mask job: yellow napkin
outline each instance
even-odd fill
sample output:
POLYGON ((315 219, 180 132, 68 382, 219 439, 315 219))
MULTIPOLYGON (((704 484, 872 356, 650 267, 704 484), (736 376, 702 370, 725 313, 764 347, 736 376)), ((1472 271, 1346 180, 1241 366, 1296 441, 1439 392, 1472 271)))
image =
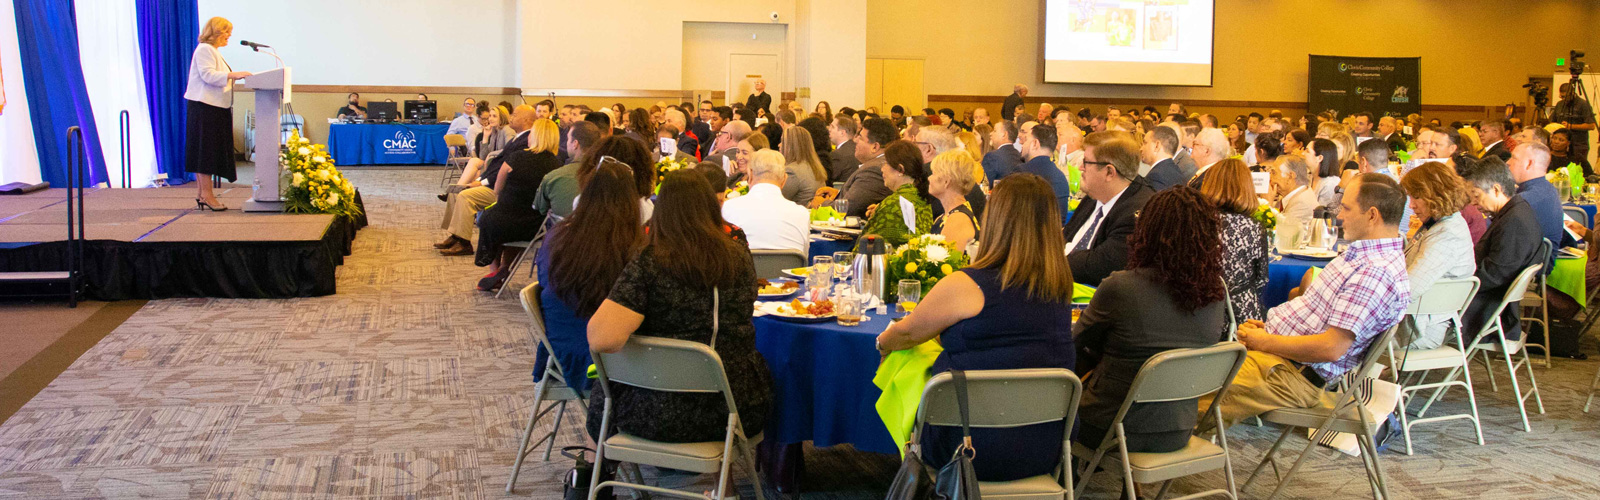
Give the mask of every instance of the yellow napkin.
POLYGON ((874 406, 903 456, 904 446, 909 440, 924 388, 932 375, 927 372, 943 349, 937 342, 926 342, 908 350, 891 352, 880 366, 873 380, 874 385, 881 389, 882 393, 874 406))

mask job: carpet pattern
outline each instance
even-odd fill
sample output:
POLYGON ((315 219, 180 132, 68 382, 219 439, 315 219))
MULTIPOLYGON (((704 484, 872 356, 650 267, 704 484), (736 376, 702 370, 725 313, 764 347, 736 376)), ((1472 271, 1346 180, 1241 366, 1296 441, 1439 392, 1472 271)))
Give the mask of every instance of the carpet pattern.
MULTIPOLYGON (((429 245, 440 238, 437 170, 347 169, 346 174, 362 189, 372 225, 359 233, 352 254, 338 272, 338 295, 284 300, 175 299, 150 302, 0 426, 0 498, 273 498, 501 498, 530 402, 532 358, 523 314, 513 297, 497 298, 471 289, 482 272, 468 257, 442 257, 429 245)), ((1477 376, 1487 446, 1477 447, 1468 424, 1461 421, 1420 427, 1414 435, 1418 454, 1406 457, 1395 444, 1382 456, 1394 497, 1592 498, 1600 484, 1600 414, 1580 413, 1589 380, 1600 362, 1562 360, 1553 369, 1537 368, 1547 414, 1532 416, 1534 433, 1524 433, 1503 374, 1498 395, 1477 376)), ((880 498, 898 463, 895 457, 861 453, 846 446, 809 450, 804 488, 806 498, 880 498)), ((1289 489, 1289 498, 1366 498, 1369 494, 1359 460, 1320 448, 1289 489)), ((541 462, 536 455, 525 465, 516 497, 560 498, 560 478, 570 461, 541 462)), ((1240 483, 1277 435, 1272 429, 1238 426, 1229 434, 1240 483)), ((645 468, 646 477, 664 486, 709 490, 711 479, 645 468)), ((1221 485, 1220 471, 1175 482, 1174 493, 1189 493, 1221 485)), ((581 412, 568 412, 559 444, 580 444, 581 412)), ((1117 491, 1112 473, 1095 476, 1089 497, 1115 498, 1117 491)), ((1458 391, 1437 410, 1463 410, 1465 398, 1458 391)), ((1275 483, 1268 479, 1245 496, 1264 496, 1275 483)))

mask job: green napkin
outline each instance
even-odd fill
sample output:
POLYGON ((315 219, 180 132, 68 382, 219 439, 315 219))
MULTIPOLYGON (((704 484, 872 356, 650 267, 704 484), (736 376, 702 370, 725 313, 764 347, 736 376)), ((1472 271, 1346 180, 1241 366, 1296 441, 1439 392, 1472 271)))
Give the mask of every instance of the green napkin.
POLYGON ((1089 303, 1097 289, 1086 285, 1075 283, 1074 286, 1072 300, 1073 303, 1089 303))
POLYGON ((836 211, 832 207, 824 206, 811 210, 811 221, 824 221, 836 218, 843 220, 844 216, 836 211))
POLYGON ((924 389, 931 375, 927 372, 943 349, 938 343, 929 341, 910 349, 891 352, 880 365, 872 383, 883 391, 874 406, 903 456, 904 444, 909 441, 924 389))

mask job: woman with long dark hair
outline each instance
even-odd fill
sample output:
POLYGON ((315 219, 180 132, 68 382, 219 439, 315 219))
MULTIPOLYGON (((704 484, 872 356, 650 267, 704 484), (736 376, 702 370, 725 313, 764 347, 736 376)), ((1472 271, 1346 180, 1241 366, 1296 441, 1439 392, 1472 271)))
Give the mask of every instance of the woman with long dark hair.
MULTIPOLYGON (((651 218, 654 208, 650 198, 655 191, 656 173, 650 154, 642 143, 627 137, 613 135, 601 139, 596 143, 592 152, 586 151, 580 163, 576 174, 580 190, 584 189, 592 176, 597 170, 603 159, 608 157, 629 167, 633 177, 635 192, 639 197, 641 224, 651 218)), ((581 193, 574 205, 581 204, 581 193)))
POLYGON ((884 156, 886 163, 882 169, 884 185, 893 192, 873 208, 862 235, 877 234, 891 245, 904 245, 914 234, 907 229, 900 200, 908 200, 915 211, 916 234, 926 234, 931 230, 933 217, 930 201, 932 197, 928 189, 928 177, 922 160, 922 154, 918 147, 905 140, 895 140, 886 146, 884 156))
POLYGON ((1312 140, 1304 150, 1304 155, 1315 179, 1312 184, 1312 189, 1317 197, 1317 206, 1325 209, 1336 210, 1340 201, 1340 195, 1338 189, 1342 167, 1342 163, 1338 144, 1329 139, 1316 138, 1312 140))
MULTIPOLYGON (((765 361, 755 349, 751 304, 756 301, 756 277, 750 252, 723 221, 715 196, 702 174, 686 169, 667 174, 661 185, 657 213, 648 226, 648 245, 626 267, 588 324, 588 338, 591 349, 601 353, 618 352, 633 334, 693 341, 711 345, 722 359, 745 434, 753 437, 764 428, 771 405, 771 375, 765 361)), ((646 439, 667 442, 697 442, 722 440, 728 424, 721 394, 668 393, 616 384, 609 385, 615 429, 646 439)), ((597 437, 606 396, 598 394, 590 399, 588 431, 597 437)))
MULTIPOLYGON (((587 322, 610 292, 613 284, 643 244, 644 231, 639 218, 639 205, 632 172, 620 165, 613 163, 598 167, 581 193, 583 201, 567 218, 549 229, 536 257, 539 282, 544 284, 540 297, 546 332, 563 370, 563 377, 570 386, 583 390, 588 384, 586 369, 592 363, 586 329, 587 322)), ((541 346, 535 366, 544 366, 547 354, 541 346)), ((535 370, 535 381, 542 377, 543 370, 535 370)))
MULTIPOLYGON (((832 148, 829 142, 828 122, 813 116, 802 120, 796 125, 806 130, 810 135, 814 152, 825 172, 832 172, 831 157, 832 148)), ((825 187, 828 179, 825 175, 822 183, 825 187)))
MULTIPOLYGON (((931 369, 932 374, 946 371, 1039 368, 1074 368, 1074 355, 1070 301, 1074 288, 1073 275, 1063 251, 1066 241, 1058 227, 1061 218, 1055 194, 1048 183, 1034 174, 1016 173, 997 184, 988 203, 978 253, 972 265, 939 281, 927 294, 920 307, 899 322, 891 323, 876 341, 881 352, 909 349, 938 337, 944 348, 931 369)), ((1050 473, 1060 461, 1060 448, 1040 444, 1062 442, 1063 425, 1056 421, 1014 428, 972 430, 974 449, 1002 451, 978 454, 973 462, 980 481, 1007 481, 1050 473)), ((923 434, 924 459, 936 467, 950 457, 963 438, 959 428, 929 426, 923 434)))
POLYGON ((660 142, 656 140, 656 128, 654 120, 651 118, 649 110, 642 108, 634 108, 628 112, 624 122, 625 136, 632 138, 645 145, 647 149, 655 150, 660 142))
MULTIPOLYGON (((1078 350, 1077 372, 1094 371, 1080 403, 1078 442, 1093 449, 1101 445, 1141 366, 1152 356, 1171 349, 1204 347, 1216 343, 1228 326, 1223 279, 1221 224, 1215 206, 1196 190, 1181 185, 1158 193, 1146 203, 1129 240, 1128 269, 1112 273, 1103 281, 1073 330, 1078 350)), ((1192 400, 1134 405, 1124 418, 1127 451, 1160 453, 1180 450, 1187 444, 1198 419, 1198 403, 1192 400)))

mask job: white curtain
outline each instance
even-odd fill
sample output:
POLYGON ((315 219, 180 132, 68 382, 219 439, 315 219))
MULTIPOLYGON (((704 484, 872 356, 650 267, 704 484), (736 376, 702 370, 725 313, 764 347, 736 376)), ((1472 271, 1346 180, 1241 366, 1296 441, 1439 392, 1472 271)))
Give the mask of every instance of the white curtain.
POLYGON ((26 96, 12 0, 0 0, 0 79, 4 83, 5 106, 0 111, 0 184, 15 182, 37 183, 41 181, 37 152, 26 96))
POLYGON ((93 110, 111 187, 122 186, 119 115, 122 110, 129 111, 130 129, 131 186, 136 187, 149 187, 157 170, 155 160, 154 143, 146 97, 137 29, 137 5, 130 1, 76 0, 76 11, 80 57, 88 94, 93 110))

